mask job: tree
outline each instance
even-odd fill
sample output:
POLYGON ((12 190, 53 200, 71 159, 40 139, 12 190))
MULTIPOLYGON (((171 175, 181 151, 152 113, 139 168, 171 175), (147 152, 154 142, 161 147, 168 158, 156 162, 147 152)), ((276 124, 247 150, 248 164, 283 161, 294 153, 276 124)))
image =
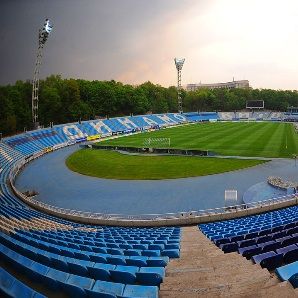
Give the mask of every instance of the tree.
POLYGON ((40 118, 41 122, 45 125, 49 125, 50 122, 59 123, 63 121, 63 117, 61 117, 62 104, 59 92, 56 87, 45 86, 42 90, 40 96, 40 118))
MULTIPOLYGON (((108 81, 92 81, 77 79, 64 79, 57 75, 52 75, 40 81, 39 106, 39 121, 46 126, 52 121, 56 124, 94 118, 96 116, 120 116, 134 114, 177 112, 177 89, 173 86, 167 88, 147 82, 136 87, 112 80, 108 81)), ((285 111, 288 106, 298 106, 298 91, 262 89, 234 89, 230 90, 224 89, 200 89, 195 91, 187 92, 182 89, 183 111, 230 111, 243 109, 247 100, 264 100, 266 109, 271 110, 285 111)), ((0 86, 0 131, 5 135, 23 131, 24 127, 30 128, 32 124, 31 103, 32 86, 30 82, 17 81, 14 85, 0 86)))

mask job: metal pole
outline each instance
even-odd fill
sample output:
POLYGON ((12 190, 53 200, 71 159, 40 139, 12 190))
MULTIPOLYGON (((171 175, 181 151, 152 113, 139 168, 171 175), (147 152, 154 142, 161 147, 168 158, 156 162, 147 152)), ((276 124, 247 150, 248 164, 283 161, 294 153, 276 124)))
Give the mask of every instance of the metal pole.
POLYGON ((177 91, 178 93, 178 112, 181 113, 183 112, 182 103, 181 88, 181 69, 178 69, 177 73, 178 77, 177 91))
POLYGON ((182 114, 183 113, 182 102, 182 93, 181 78, 181 74, 182 68, 185 60, 184 58, 182 59, 176 58, 174 59, 177 71, 177 88, 178 106, 178 112, 182 114))
POLYGON ((45 44, 49 35, 52 30, 52 26, 49 21, 50 20, 46 19, 43 28, 39 30, 38 39, 38 46, 37 55, 34 72, 32 93, 32 117, 34 129, 37 129, 39 125, 38 118, 38 106, 39 100, 38 96, 39 86, 39 77, 40 67, 42 60, 42 51, 45 44))
POLYGON ((32 98, 32 113, 33 123, 34 129, 37 129, 39 125, 38 120, 38 105, 39 97, 38 99, 39 83, 39 77, 40 67, 42 59, 42 53, 43 45, 42 43, 41 45, 39 41, 39 47, 38 48, 36 61, 35 65, 33 81, 32 98))

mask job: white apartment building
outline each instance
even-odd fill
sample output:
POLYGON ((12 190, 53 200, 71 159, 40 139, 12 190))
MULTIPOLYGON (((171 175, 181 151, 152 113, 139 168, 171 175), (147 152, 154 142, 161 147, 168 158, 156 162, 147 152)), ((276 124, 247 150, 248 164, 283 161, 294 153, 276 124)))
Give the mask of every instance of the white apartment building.
POLYGON ((249 81, 247 80, 237 80, 239 81, 232 80, 234 81, 224 83, 220 83, 204 84, 200 83, 196 84, 187 84, 185 89, 187 90, 185 91, 194 91, 198 89, 204 88, 211 89, 223 88, 227 89, 242 88, 244 89, 249 88, 249 81))

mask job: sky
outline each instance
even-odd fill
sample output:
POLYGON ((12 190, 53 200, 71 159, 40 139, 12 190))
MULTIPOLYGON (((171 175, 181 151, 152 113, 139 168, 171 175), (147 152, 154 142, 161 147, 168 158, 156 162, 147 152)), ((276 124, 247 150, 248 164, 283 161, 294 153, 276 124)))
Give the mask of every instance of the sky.
POLYGON ((177 85, 177 78, 174 57, 186 58, 182 73, 182 84, 195 83, 211 83, 245 79, 249 80, 252 88, 298 89, 298 0, 115 0, 0 0, 0 85, 13 83, 17 80, 32 79, 36 56, 38 31, 47 17, 52 21, 54 28, 45 46, 40 76, 44 78, 51 74, 60 74, 64 78, 78 78, 92 80, 114 80, 135 85, 148 81, 164 86, 177 85))

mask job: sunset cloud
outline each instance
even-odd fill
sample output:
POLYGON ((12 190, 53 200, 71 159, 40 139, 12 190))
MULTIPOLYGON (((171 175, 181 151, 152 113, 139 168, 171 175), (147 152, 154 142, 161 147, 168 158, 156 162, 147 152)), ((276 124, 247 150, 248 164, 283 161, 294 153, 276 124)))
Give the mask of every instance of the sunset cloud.
POLYGON ((182 79, 183 84, 202 82, 207 83, 228 81, 233 79, 248 79, 254 88, 298 89, 296 78, 298 74, 298 2, 294 0, 261 0, 215 0, 211 1, 173 0, 93 0, 13 1, 3 0, 0 4, 0 9, 3 14, 0 21, 0 51, 1 67, 0 84, 12 83, 18 79, 32 79, 37 42, 36 37, 37 31, 46 17, 52 18, 54 25, 54 29, 45 48, 41 75, 60 74, 65 77, 82 78, 92 80, 108 80, 113 79, 132 84, 139 84, 148 80, 165 86, 176 85, 176 73, 173 58, 178 57, 186 57, 182 79))

